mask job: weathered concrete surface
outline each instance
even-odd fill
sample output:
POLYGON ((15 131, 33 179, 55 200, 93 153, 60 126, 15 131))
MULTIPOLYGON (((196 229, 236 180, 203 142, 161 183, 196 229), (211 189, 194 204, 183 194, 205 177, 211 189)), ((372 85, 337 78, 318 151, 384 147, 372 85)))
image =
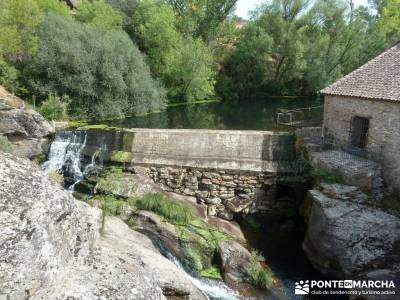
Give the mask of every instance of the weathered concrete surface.
POLYGON ((400 189, 400 124, 400 103, 385 101, 373 101, 365 99, 340 97, 329 96, 325 96, 324 123, 325 135, 332 137, 340 144, 345 145, 349 145, 349 134, 351 126, 351 121, 354 116, 359 116, 368 118, 370 123, 368 133, 366 150, 371 152, 371 155, 381 163, 384 171, 385 180, 395 188, 400 189))
POLYGON ((307 223, 307 230, 303 244, 303 248, 313 265, 323 273, 340 278, 354 279, 362 275, 374 271, 385 270, 399 279, 400 257, 398 247, 400 240, 400 218, 371 206, 367 205, 367 196, 354 187, 336 184, 324 184, 318 189, 310 190, 308 198, 303 208, 303 213, 307 223))
POLYGON ((282 134, 266 131, 238 131, 216 130, 158 129, 132 129, 134 137, 131 151, 133 155, 131 163, 135 164, 188 167, 197 168, 206 168, 263 172, 276 172, 282 168, 280 161, 291 161, 294 155, 293 140, 292 135, 283 133, 282 134))
POLYGON ((0 299, 163 299, 167 296, 176 299, 205 299, 200 291, 194 287, 185 274, 172 263, 160 254, 147 237, 131 230, 119 219, 107 218, 102 226, 101 211, 76 200, 63 188, 48 178, 44 172, 27 160, 6 154, 0 153, 0 299))

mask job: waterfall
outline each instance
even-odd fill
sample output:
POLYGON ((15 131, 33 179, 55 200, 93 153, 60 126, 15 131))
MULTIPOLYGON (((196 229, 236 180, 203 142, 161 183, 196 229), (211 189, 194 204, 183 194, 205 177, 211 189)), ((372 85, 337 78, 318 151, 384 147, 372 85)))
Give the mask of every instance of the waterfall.
POLYGON ((85 175, 91 170, 96 167, 96 157, 99 156, 102 158, 102 154, 106 150, 104 145, 97 151, 92 154, 90 163, 85 166, 83 162, 83 150, 85 149, 87 138, 87 133, 84 131, 65 131, 57 134, 56 139, 51 143, 48 160, 42 164, 42 168, 47 172, 52 172, 57 171, 63 173, 65 178, 68 178, 69 184, 69 190, 73 191, 76 184, 83 179, 85 175))
POLYGON ((241 299, 238 292, 235 291, 228 287, 223 281, 219 280, 214 280, 203 278, 197 278, 188 273, 177 258, 173 255, 164 249, 163 253, 164 252, 168 259, 172 261, 175 265, 185 273, 193 284, 207 295, 208 299, 217 300, 232 300, 241 299))

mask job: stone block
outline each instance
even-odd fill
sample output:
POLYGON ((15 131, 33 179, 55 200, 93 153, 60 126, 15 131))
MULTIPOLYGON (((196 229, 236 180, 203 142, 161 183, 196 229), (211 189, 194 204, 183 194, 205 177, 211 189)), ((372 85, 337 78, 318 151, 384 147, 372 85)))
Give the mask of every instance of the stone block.
POLYGON ((222 203, 222 200, 221 199, 217 197, 212 197, 214 198, 206 198, 205 201, 208 205, 209 204, 217 205, 222 203))
POLYGON ((210 216, 216 216, 218 212, 217 210, 217 206, 215 205, 208 205, 207 210, 207 215, 210 216))
POLYGON ((236 197, 231 200, 232 201, 227 201, 225 204, 226 207, 230 210, 235 213, 241 212, 252 204, 252 200, 248 199, 240 198, 241 197, 236 197))
POLYGON ((219 211, 217 215, 219 217, 223 219, 231 221, 232 220, 233 220, 234 215, 232 211, 228 210, 222 210, 224 211, 219 211))

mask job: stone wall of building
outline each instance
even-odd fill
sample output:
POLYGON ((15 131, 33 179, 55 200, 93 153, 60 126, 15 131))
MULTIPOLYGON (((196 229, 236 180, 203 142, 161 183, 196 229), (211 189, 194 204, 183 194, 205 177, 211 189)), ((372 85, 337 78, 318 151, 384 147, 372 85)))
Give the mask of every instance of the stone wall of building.
POLYGON ((325 96, 324 129, 325 137, 332 137, 340 144, 345 146, 349 145, 349 141, 352 117, 357 116, 369 118, 369 126, 366 149, 369 154, 382 165, 384 174, 385 180, 389 185, 400 190, 400 103, 378 100, 371 100, 355 98, 331 96, 325 96))
POLYGON ((164 190, 183 195, 196 197, 198 203, 207 205, 207 212, 209 216, 217 216, 228 220, 232 220, 235 213, 244 213, 267 212, 276 208, 276 184, 277 178, 276 174, 268 173, 244 172, 209 169, 202 169, 163 167, 154 167, 145 168, 147 175, 164 190))

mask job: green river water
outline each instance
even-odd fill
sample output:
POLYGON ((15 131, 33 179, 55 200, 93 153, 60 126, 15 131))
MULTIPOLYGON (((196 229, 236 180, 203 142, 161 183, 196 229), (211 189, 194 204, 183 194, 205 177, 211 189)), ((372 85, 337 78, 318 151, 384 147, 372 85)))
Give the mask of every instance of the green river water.
MULTIPOLYGON (((188 104, 171 107, 162 112, 149 114, 145 116, 127 118, 102 122, 107 125, 111 126, 129 128, 155 128, 198 129, 266 130, 272 130, 283 129, 276 126, 276 116, 279 109, 294 109, 322 105, 322 100, 314 98, 269 98, 251 102, 231 102, 227 101, 198 104, 188 104)), ((322 109, 312 111, 310 118, 317 121, 322 120, 322 109)))

